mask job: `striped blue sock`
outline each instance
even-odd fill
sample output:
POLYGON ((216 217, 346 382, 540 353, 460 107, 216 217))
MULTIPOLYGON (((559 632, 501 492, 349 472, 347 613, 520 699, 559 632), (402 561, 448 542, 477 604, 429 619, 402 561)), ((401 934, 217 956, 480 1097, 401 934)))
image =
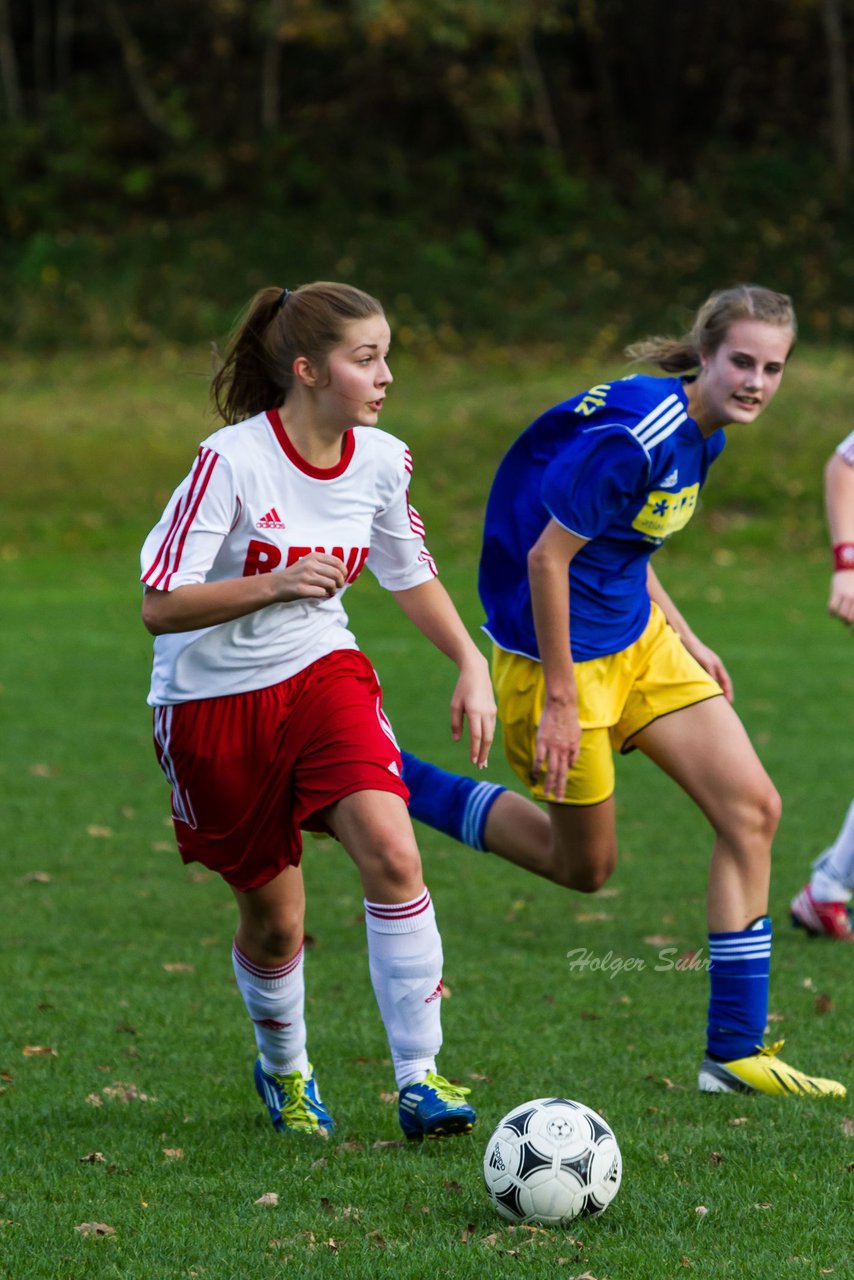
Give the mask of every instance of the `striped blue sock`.
POLYGON ((770 918, 762 917, 744 931, 709 933, 710 976, 711 990, 708 1015, 707 1048, 709 1055, 722 1061, 732 1061, 754 1054, 762 1044, 767 1021, 772 931, 770 918))
POLYGON ((483 836, 488 815, 495 800, 506 788, 502 786, 447 772, 402 750, 404 781, 410 792, 410 813, 413 818, 477 850, 484 850, 483 836))

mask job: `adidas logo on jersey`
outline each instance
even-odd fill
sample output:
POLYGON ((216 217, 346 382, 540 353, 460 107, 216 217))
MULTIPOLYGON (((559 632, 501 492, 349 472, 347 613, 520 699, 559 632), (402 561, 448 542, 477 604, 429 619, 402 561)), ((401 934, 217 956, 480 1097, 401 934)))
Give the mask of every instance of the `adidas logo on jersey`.
POLYGON ((676 469, 672 472, 660 482, 660 488, 670 488, 676 485, 678 478, 678 469, 676 469))
POLYGON ((283 529, 287 526, 281 519, 275 507, 271 507, 269 511, 256 522, 256 527, 260 529, 283 529))

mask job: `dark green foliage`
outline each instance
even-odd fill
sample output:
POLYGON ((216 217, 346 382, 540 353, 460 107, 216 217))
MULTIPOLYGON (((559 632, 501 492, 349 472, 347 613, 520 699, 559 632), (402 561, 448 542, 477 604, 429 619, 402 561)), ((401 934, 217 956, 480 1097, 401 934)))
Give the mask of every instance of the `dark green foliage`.
POLYGON ((756 279, 794 294, 810 337, 847 337, 854 329, 851 191, 847 143, 847 46, 826 36, 821 13, 841 11, 844 36, 853 16, 840 1, 687 4, 552 0, 521 6, 490 0, 379 0, 349 4, 326 0, 229 0, 203 6, 188 0, 105 0, 72 8, 67 0, 42 0, 35 6, 13 6, 0 81, 0 337, 39 346, 209 339, 221 334, 256 285, 343 276, 379 293, 410 344, 438 334, 442 344, 486 331, 502 341, 566 339, 584 349, 610 350, 650 323, 678 322, 710 289, 739 279, 756 279))

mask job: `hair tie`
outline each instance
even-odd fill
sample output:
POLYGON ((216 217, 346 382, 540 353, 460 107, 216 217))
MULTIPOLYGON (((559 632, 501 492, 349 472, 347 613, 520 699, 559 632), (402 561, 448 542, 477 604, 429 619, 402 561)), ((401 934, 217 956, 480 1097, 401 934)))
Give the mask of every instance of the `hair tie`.
POLYGON ((277 312, 281 310, 292 292, 286 288, 282 290, 282 291, 277 301, 275 309, 277 312))

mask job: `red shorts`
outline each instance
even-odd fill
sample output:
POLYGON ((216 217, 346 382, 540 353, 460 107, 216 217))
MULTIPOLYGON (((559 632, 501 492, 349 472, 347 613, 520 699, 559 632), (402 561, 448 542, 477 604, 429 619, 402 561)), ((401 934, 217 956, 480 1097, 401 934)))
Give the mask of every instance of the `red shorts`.
POLYGON ((179 849, 184 862, 198 861, 221 874, 237 891, 263 886, 288 866, 298 865, 302 854, 301 830, 329 831, 319 812, 350 794, 365 790, 391 791, 408 801, 399 748, 382 706, 381 688, 370 661, 358 650, 339 650, 327 655, 283 683, 254 691, 154 708, 154 741, 158 760, 172 787, 172 814, 179 849))

